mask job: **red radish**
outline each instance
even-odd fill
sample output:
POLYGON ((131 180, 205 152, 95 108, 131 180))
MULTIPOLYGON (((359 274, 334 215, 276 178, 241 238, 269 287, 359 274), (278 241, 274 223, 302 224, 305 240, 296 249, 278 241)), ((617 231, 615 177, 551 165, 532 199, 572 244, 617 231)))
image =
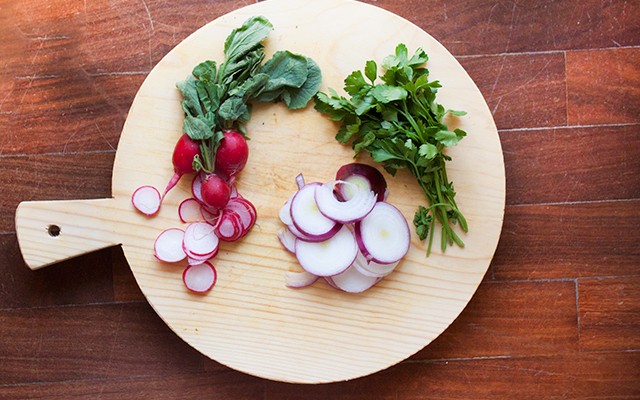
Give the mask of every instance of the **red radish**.
POLYGON ((199 202, 194 198, 188 198, 181 202, 178 209, 178 212, 180 220, 185 223, 200 221, 203 219, 203 215, 201 211, 201 206, 199 202))
MULTIPOLYGON (((372 191, 365 188, 358 188, 352 191, 354 194, 344 201, 340 201, 334 194, 334 182, 320 185, 315 189, 315 201, 320 212, 325 216, 337 222, 344 223, 351 223, 359 220, 365 217, 373 208, 377 201, 377 195, 372 191)), ((337 181, 336 185, 343 186, 355 186, 355 184, 347 181, 337 181)))
POLYGON ((217 251, 219 240, 214 231, 214 227, 206 222, 193 222, 185 229, 184 234, 183 245, 186 253, 192 257, 195 256, 208 256, 210 257, 217 251))
POLYGON ((333 285, 339 289, 349 293, 360 293, 370 288, 382 279, 378 277, 373 277, 361 274, 353 265, 343 272, 337 275, 325 278, 329 281, 330 280, 333 285))
POLYGON ((336 180, 349 182, 353 185, 347 186, 341 186, 337 187, 339 195, 345 200, 349 200, 358 190, 363 189, 370 190, 377 194, 377 201, 385 201, 387 186, 385 178, 377 169, 367 164, 355 163, 350 163, 342 166, 336 173, 336 180))
POLYGON ((200 147, 199 142, 192 139, 186 134, 183 134, 176 143, 172 158, 174 169, 174 175, 170 180, 164 192, 163 197, 176 185, 182 176, 188 173, 194 172, 193 165, 193 161, 196 155, 201 156, 200 147))
POLYGON ((151 186, 142 186, 135 190, 132 196, 132 203, 135 208, 142 213, 149 216, 156 214, 159 211, 161 203, 161 197, 159 191, 155 187, 151 186))
POLYGON ((315 192, 317 187, 322 185, 319 183, 311 183, 306 185, 295 194, 291 202, 291 206, 290 211, 293 224, 297 229, 305 235, 320 240, 324 240, 330 238, 340 229, 341 225, 334 221, 324 216, 319 210, 315 200, 315 192))
POLYGON ((214 208, 224 208, 230 199, 231 190, 229 185, 225 179, 216 174, 209 174, 203 179, 201 187, 201 196, 205 204, 214 208))
POLYGON ((352 264, 356 257, 358 250, 356 240, 352 231, 344 225, 338 232, 329 239, 322 242, 309 242, 302 240, 296 240, 295 251, 296 256, 300 264, 306 271, 319 276, 329 276, 336 275, 344 271, 352 264))
POLYGON ((314 283, 319 277, 315 275, 305 271, 298 272, 286 271, 285 274, 285 283, 287 287, 294 288, 301 288, 306 287, 314 283))
POLYGON ((228 177, 232 177, 239 173, 244 167, 248 159, 248 146, 246 140, 243 135, 238 132, 231 130, 223 132, 224 137, 221 141, 216 153, 215 166, 215 171, 228 177))
POLYGON ((197 293, 203 293, 211 290, 215 283, 217 278, 217 273, 214 266, 208 262, 197 265, 189 265, 184 271, 182 277, 185 286, 190 290, 197 293))
POLYGON ((408 252, 410 245, 410 232, 408 224, 401 212, 391 204, 384 202, 378 202, 370 213, 363 219, 355 224, 355 230, 359 248, 367 259, 382 264, 390 264, 399 261, 408 252))
POLYGON ((183 230, 176 228, 171 228, 160 233, 154 244, 154 251, 155 255, 160 261, 169 262, 178 262, 182 260, 187 256, 183 248, 184 232, 183 230))

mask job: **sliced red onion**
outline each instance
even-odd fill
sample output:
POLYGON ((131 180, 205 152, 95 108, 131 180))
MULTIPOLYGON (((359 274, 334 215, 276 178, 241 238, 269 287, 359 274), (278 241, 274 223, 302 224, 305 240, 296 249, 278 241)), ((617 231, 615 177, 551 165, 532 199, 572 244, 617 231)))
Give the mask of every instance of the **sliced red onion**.
POLYGON ((284 203, 284 205, 280 208, 279 213, 279 217, 282 223, 286 225, 293 225, 293 222, 291 218, 291 200, 292 200, 295 193, 284 203))
POLYGON ((209 291, 214 285, 217 278, 217 274, 214 266, 208 262, 196 265, 190 265, 184 270, 182 278, 187 289, 197 293, 203 293, 209 291))
POLYGON ((164 262, 178 262, 182 260, 187 256, 183 248, 183 241, 185 232, 183 230, 176 228, 171 228, 160 233, 156 239, 154 245, 154 251, 155 257, 164 262))
POLYGON ((184 233, 183 245, 186 253, 191 256, 210 256, 217 250, 219 243, 219 239, 215 233, 214 227, 208 223, 204 222, 195 222, 187 226, 184 233))
POLYGON ((201 210, 201 204, 194 198, 188 198, 181 202, 179 206, 178 211, 179 217, 182 222, 187 223, 202 221, 203 217, 201 210))
POLYGON ((300 264, 306 271, 319 276, 330 276, 339 274, 348 268, 353 262, 357 254, 358 248, 355 237, 352 231, 344 225, 337 233, 327 240, 320 242, 310 242, 302 240, 296 240, 295 251, 296 256, 300 264))
POLYGON ((287 271, 285 274, 285 286, 292 288, 301 288, 309 286, 315 282, 316 282, 319 277, 306 271, 297 272, 287 271))
POLYGON ((356 268, 361 274, 377 278, 381 278, 386 276, 392 272, 398 264, 398 261, 390 264, 383 264, 377 263, 373 261, 367 261, 363 254, 359 252, 352 266, 356 268))
POLYGON ((337 275, 326 278, 329 280, 339 289, 349 293, 360 293, 370 288, 383 278, 377 277, 372 277, 360 273, 355 267, 351 266, 347 270, 337 275))
POLYGON ((410 232, 408 224, 402 213, 397 208, 390 204, 385 202, 378 202, 370 213, 363 219, 355 224, 355 230, 359 249, 368 260, 383 264, 389 264, 397 262, 408 252, 410 244, 410 232))
POLYGON ((138 211, 148 216, 156 214, 160 208, 162 200, 160 193, 155 187, 146 185, 147 186, 142 186, 135 190, 132 196, 132 204, 138 211))
POLYGON ((336 180, 350 182, 352 186, 343 186, 337 187, 338 193, 343 200, 348 200, 355 195, 358 191, 363 190, 367 191, 370 190, 376 193, 378 201, 384 201, 387 189, 387 183, 382 173, 370 165, 358 163, 350 163, 342 166, 336 173, 336 180))
POLYGON ((296 183, 298 187, 298 189, 303 189, 301 188, 305 186, 305 182, 304 177, 302 173, 299 173, 296 177, 296 183))
POLYGON ((306 185, 295 194, 291 202, 290 212, 293 225, 301 232, 305 235, 320 240, 325 240, 331 237, 340 229, 341 225, 334 221, 324 216, 319 210, 315 200, 315 192, 318 187, 323 186, 319 183, 311 183, 306 185))
POLYGON ((296 237, 288 228, 282 228, 277 231, 277 236, 279 240, 285 249, 292 253, 295 253, 295 247, 296 237))
POLYGON ((321 213, 328 218, 341 223, 351 223, 359 220, 365 217, 373 208, 377 201, 377 195, 372 191, 365 188, 361 188, 352 183, 343 181, 337 181, 317 186, 315 190, 315 200, 318 208, 321 213), (355 188, 352 196, 347 200, 341 201, 334 195, 334 185, 339 186, 351 186, 355 188))

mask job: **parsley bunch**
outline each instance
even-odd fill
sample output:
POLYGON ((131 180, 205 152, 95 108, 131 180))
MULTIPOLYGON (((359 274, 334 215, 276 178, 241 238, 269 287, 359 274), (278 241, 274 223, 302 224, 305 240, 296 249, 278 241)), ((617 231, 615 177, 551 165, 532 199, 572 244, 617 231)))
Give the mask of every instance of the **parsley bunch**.
POLYGON ((310 58, 284 50, 275 52, 271 59, 262 64, 265 57, 263 41, 274 27, 264 16, 254 16, 245 21, 243 25, 233 30, 226 39, 224 45, 225 60, 219 64, 214 61, 208 60, 201 63, 194 68, 191 76, 176 85, 184 97, 180 104, 185 114, 183 130, 191 139, 200 141, 202 158, 194 159, 194 169, 212 173, 215 162, 215 155, 225 130, 233 130, 246 134, 245 124, 250 120, 251 101, 277 102, 282 100, 289 109, 302 109, 317 92, 322 81, 321 72, 317 64, 310 58))
POLYGON ((456 204, 453 183, 448 180, 445 163, 452 159, 443 152, 446 148, 456 145, 467 133, 460 129, 451 130, 442 122, 445 115, 464 116, 465 112, 446 109, 435 101, 437 91, 441 86, 438 81, 429 81, 429 73, 425 66, 429 56, 420 48, 410 57, 405 44, 398 44, 394 54, 384 58, 382 65, 384 73, 379 77, 383 83, 376 83, 378 68, 375 61, 367 61, 363 72, 358 70, 351 73, 345 80, 344 89, 350 98, 339 96, 335 90, 329 88, 329 94, 319 92, 315 98, 315 109, 342 123, 335 139, 344 144, 351 143, 356 156, 364 150, 370 154, 374 161, 382 163, 384 168, 393 176, 399 169, 408 169, 416 178, 428 201, 428 207, 419 206, 413 221, 418 235, 422 241, 429 237, 427 255, 432 249, 434 226, 437 220, 442 227, 441 246, 442 251, 454 243, 463 248, 463 242, 452 227, 458 223, 463 232, 468 232, 467 222, 456 204))

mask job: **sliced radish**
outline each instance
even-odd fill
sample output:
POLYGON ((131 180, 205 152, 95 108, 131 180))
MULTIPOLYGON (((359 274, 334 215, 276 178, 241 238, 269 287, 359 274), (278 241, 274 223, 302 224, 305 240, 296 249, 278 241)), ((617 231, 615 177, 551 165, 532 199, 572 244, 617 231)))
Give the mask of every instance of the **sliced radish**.
POLYGON ((295 251, 296 256, 300 264, 306 271, 319 276, 329 276, 336 275, 344 271, 352 264, 356 257, 358 249, 357 243, 353 232, 344 225, 337 233, 327 240, 320 242, 310 242, 302 240, 296 240, 295 251))
POLYGON ((201 192, 203 175, 205 175, 201 173, 199 173, 195 175, 193 179, 191 188, 192 192, 194 198, 201 203, 204 203, 201 192))
POLYGON ((203 204, 201 207, 201 213, 204 219, 204 221, 210 224, 215 227, 218 224, 220 217, 222 214, 220 210, 213 210, 203 204))
POLYGON ((217 274, 214 266, 208 262, 196 265, 190 265, 184 270, 182 278, 187 289, 197 293, 203 293, 208 291, 215 285, 217 274))
POLYGON ((169 262, 179 262, 188 256, 183 249, 183 242, 185 234, 183 230, 176 228, 171 228, 160 233, 156 239, 154 245, 154 251, 155 255, 160 261, 169 262))
POLYGON ((306 271, 297 272, 287 271, 285 274, 285 286, 292 288, 301 288, 309 286, 315 282, 316 282, 319 277, 313 274, 306 271))
POLYGON ((367 261, 363 254, 359 251, 356 259, 352 265, 362 274, 372 277, 381 278, 386 276, 394 270, 398 264, 398 261, 390 264, 383 264, 377 263, 373 261, 367 261))
POLYGON ((146 215, 150 216, 155 214, 159 211, 162 199, 160 193, 155 187, 146 185, 148 186, 142 186, 135 190, 132 196, 132 203, 135 208, 140 212, 146 215))
POLYGON ((335 181, 336 186, 352 186, 356 188, 348 200, 341 201, 334 195, 334 183, 325 184, 317 186, 315 190, 315 200, 318 208, 321 213, 328 218, 341 223, 351 223, 359 220, 365 217, 373 208, 377 201, 377 195, 372 191, 366 188, 361 188, 352 183, 344 181, 335 181))
POLYGON ((408 252, 410 244, 410 232, 408 224, 402 213, 397 208, 390 204, 385 202, 378 202, 370 213, 363 219, 355 224, 355 229, 358 245, 363 254, 368 260, 383 264, 390 264, 399 261, 408 252))
POLYGON ((285 249, 292 253, 295 253, 295 247, 296 237, 290 230, 285 228, 280 228, 277 233, 277 237, 285 249))
POLYGON ((292 221, 296 228, 305 235, 320 240, 325 240, 331 237, 340 229, 341 225, 329 218, 323 215, 318 208, 315 199, 315 195, 316 189, 323 185, 319 183, 311 183, 306 185, 295 194, 291 202, 290 212, 292 221))
POLYGON ((183 243, 186 251, 190 256, 211 256, 217 249, 219 244, 219 240, 215 233, 214 227, 208 223, 204 222, 194 222, 187 226, 185 230, 183 243))
POLYGON ((182 222, 187 223, 202 221, 203 217, 201 210, 201 204, 194 198, 188 198, 181 202, 179 206, 178 211, 179 217, 182 222))
POLYGON ((232 211, 238 214, 242 225, 243 233, 242 237, 250 230, 256 221, 257 215, 255 208, 252 203, 245 199, 240 197, 237 197, 230 200, 225 208, 225 212, 232 211))
POLYGON ((215 227, 215 231, 220 240, 231 242, 237 240, 241 236, 243 231, 242 224, 240 218, 237 213, 233 212, 225 212, 220 218, 219 224, 215 227))
POLYGON ((343 272, 337 275, 325 278, 339 289, 349 293, 360 293, 370 288, 382 279, 381 278, 368 276, 359 272, 355 267, 352 266, 343 272))
POLYGON ((350 182, 351 186, 343 186, 337 187, 338 193, 342 199, 347 200, 351 199, 358 191, 363 190, 367 191, 370 190, 376 193, 378 201, 384 201, 386 197, 387 185, 385 178, 377 169, 369 165, 358 163, 350 163, 342 166, 336 173, 336 180, 350 182))

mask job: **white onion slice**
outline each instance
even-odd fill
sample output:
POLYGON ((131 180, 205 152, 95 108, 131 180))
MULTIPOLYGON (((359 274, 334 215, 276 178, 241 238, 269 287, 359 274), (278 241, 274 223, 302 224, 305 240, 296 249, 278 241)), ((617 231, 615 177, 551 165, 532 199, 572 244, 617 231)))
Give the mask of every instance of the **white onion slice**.
POLYGON ((390 264, 383 264, 377 263, 373 261, 367 261, 363 254, 359 251, 356 259, 352 265, 362 274, 372 277, 381 278, 386 276, 390 274, 395 269, 399 262, 395 262, 390 264))
POLYGON ((159 192, 155 187, 146 185, 148 186, 142 186, 135 190, 132 196, 132 203, 135 208, 140 212, 148 216, 154 215, 159 211, 162 201, 161 196, 159 192))
POLYGON ((285 286, 292 288, 301 288, 309 286, 315 282, 316 282, 319 277, 313 274, 306 271, 302 271, 298 272, 287 271, 285 274, 285 286))
POLYGON ((373 208, 377 201, 377 194, 366 188, 361 188, 351 183, 343 181, 337 181, 317 186, 315 192, 315 200, 318 208, 321 213, 328 218, 341 223, 351 223, 359 220, 365 217, 373 208), (334 184, 345 186, 351 186, 356 188, 349 199, 345 201, 341 201, 337 199, 334 193, 334 184))
POLYGON ((185 285, 191 291, 198 293, 203 293, 209 291, 214 285, 216 281, 217 275, 216 271, 213 265, 208 262, 196 265, 190 265, 184 270, 182 278, 185 285))
POLYGON ((290 212, 292 221, 296 228, 305 235, 320 240, 324 240, 331 237, 340 229, 340 225, 331 219, 324 216, 319 210, 315 200, 315 192, 318 187, 323 186, 319 183, 311 183, 306 185, 295 194, 291 202, 290 212))
POLYGON ((370 288, 382 279, 381 278, 368 276, 360 273, 355 267, 352 266, 343 272, 335 276, 327 277, 327 280, 329 280, 339 289, 349 293, 360 293, 370 288))
POLYGON ((160 261, 169 262, 178 262, 187 257, 183 247, 184 231, 177 228, 171 228, 160 233, 156 239, 154 245, 154 254, 160 261))
POLYGON ((296 237, 288 228, 282 228, 277 231, 277 236, 279 240, 285 249, 292 253, 295 253, 295 247, 296 237))
POLYGON ((355 224, 355 228, 358 245, 363 254, 368 260, 383 264, 389 264, 397 262, 408 252, 410 244, 410 232, 408 224, 401 212, 391 204, 384 202, 378 202, 370 213, 363 219, 355 224))
POLYGON ((295 251, 296 256, 300 264, 306 271, 319 276, 329 276, 336 275, 346 270, 353 262, 357 254, 358 248, 356 240, 352 231, 344 225, 337 233, 327 240, 320 242, 310 242, 302 240, 296 240, 295 251))

